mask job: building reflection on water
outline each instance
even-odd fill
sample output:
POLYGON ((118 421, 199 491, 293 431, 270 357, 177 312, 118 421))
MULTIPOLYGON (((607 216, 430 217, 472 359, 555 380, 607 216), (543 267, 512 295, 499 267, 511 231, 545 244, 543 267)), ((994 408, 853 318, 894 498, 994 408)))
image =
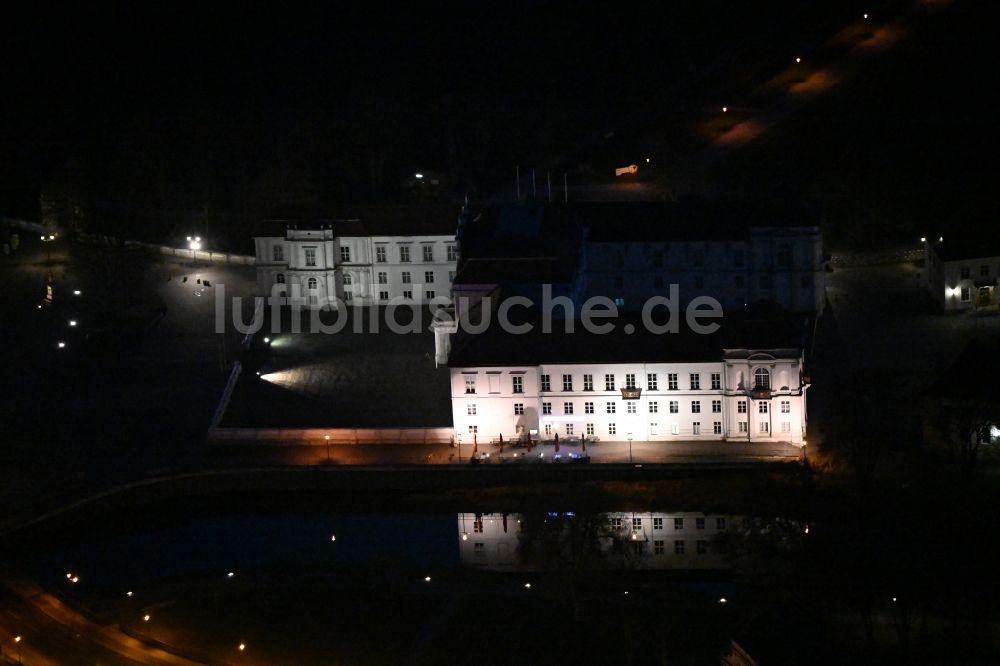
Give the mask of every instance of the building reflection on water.
POLYGON ((725 545, 726 539, 769 527, 766 523, 741 516, 695 512, 654 513, 648 512, 609 512, 584 515, 563 512, 536 515, 488 513, 458 513, 458 537, 461 564, 472 568, 496 571, 529 571, 559 566, 560 562, 585 561, 599 567, 623 567, 633 569, 673 570, 701 570, 729 568, 725 545), (580 558, 588 552, 590 558, 580 558))

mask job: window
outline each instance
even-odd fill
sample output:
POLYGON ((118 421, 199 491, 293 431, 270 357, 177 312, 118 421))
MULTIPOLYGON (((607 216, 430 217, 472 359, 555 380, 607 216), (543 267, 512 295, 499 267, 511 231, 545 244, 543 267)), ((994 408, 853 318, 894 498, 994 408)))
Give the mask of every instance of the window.
POLYGON ((540 377, 540 381, 541 391, 546 392, 551 390, 550 385, 550 374, 541 374, 540 377))
POLYGON ((759 278, 759 287, 762 289, 769 289, 771 284, 770 277, 769 275, 761 275, 759 278))
POLYGON ((583 374, 583 380, 584 384, 583 389, 585 391, 593 391, 593 374, 583 374))
POLYGON ((748 422, 746 421, 739 421, 738 424, 738 431, 741 433, 748 433, 748 422))
POLYGON ((386 263, 386 247, 381 245, 376 246, 376 263, 386 263))
POLYGON ((738 400, 737 403, 737 412, 742 414, 743 413, 747 413, 747 400, 738 400))
POLYGON ((425 298, 426 300, 430 300, 435 298, 436 294, 434 290, 429 290, 425 291, 425 298))
POLYGON ((344 297, 345 301, 350 302, 353 300, 353 295, 352 291, 349 291, 349 290, 344 292, 344 297))
POLYGON ((766 401, 762 401, 758 403, 758 413, 765 414, 769 413, 769 403, 766 401))
POLYGON ((284 260, 283 253, 283 246, 279 245, 275 245, 272 249, 273 262, 281 262, 284 260))
POLYGON ((388 276, 387 272, 377 272, 377 280, 378 284, 388 284, 388 276))
POLYGON ((653 253, 652 258, 653 266, 656 268, 662 268, 664 263, 664 253, 662 250, 658 250, 653 253))
POLYGON ((702 267, 704 264, 704 252, 701 250, 696 250, 693 254, 692 260, 695 267, 702 267))
POLYGON ((712 413, 721 413, 722 401, 720 400, 711 400, 712 409, 712 413))
POLYGON ((424 280, 426 284, 434 284, 434 275, 433 271, 426 271, 424 274, 424 280))
POLYGON ((680 530, 684 528, 684 519, 682 518, 675 518, 674 521, 674 529, 676 530, 680 530))
POLYGON ((310 277, 307 282, 307 289, 312 290, 316 290, 318 287, 318 282, 316 278, 310 277))
POLYGON ((399 246, 400 263, 408 263, 411 261, 410 250, 410 246, 399 246))
POLYGON ((691 412, 694 413, 699 413, 701 412, 701 408, 700 401, 692 401, 691 406, 691 412))
POLYGON ((483 533, 483 521, 480 519, 476 519, 473 524, 474 529, 474 533, 483 533))
POLYGON ((716 519, 716 529, 719 530, 725 530, 726 528, 726 519, 721 517, 716 519))
POLYGON ((740 275, 736 275, 734 278, 734 286, 739 289, 743 289, 745 286, 745 281, 744 276, 740 275))
POLYGON ((970 278, 970 267, 962 267, 960 270, 960 279, 965 280, 970 278))
POLYGON ((542 413, 545 415, 549 415, 552 413, 551 408, 551 402, 543 402, 542 405, 542 413))
POLYGON ((401 273, 401 279, 403 284, 411 284, 411 274, 409 271, 405 271, 401 273))
POLYGON ((573 391, 572 380, 572 375, 564 374, 562 377, 562 391, 573 391))
POLYGON ((768 370, 764 368, 758 368, 754 370, 755 389, 770 389, 770 374, 768 370))
POLYGON ((389 299, 389 292, 387 291, 380 291, 379 294, 379 299, 385 301, 389 299))
POLYGON ((700 390, 700 374, 691 373, 690 376, 690 390, 700 390))
POLYGON ((564 402, 564 415, 572 415, 574 412, 574 403, 570 402, 564 402))
POLYGON ((453 283, 456 275, 456 271, 451 270, 449 271, 448 272, 448 279, 449 283, 453 283))
POLYGON ((605 391, 615 391, 615 379, 613 374, 605 374, 605 391))
POLYGON ((474 435, 478 434, 478 426, 476 425, 470 425, 469 424, 468 429, 469 434, 474 435))
POLYGON ((642 519, 638 517, 632 517, 632 530, 637 532, 642 530, 642 519))
POLYGON ((524 413, 524 404, 522 403, 514 403, 514 414, 517 415, 523 415, 524 413))
POLYGON ((654 540, 654 554, 659 555, 663 555, 665 552, 665 540, 654 540))
POLYGON ((683 555, 685 552, 685 542, 682 540, 674 540, 674 553, 677 555, 683 555))
POLYGON ((778 246, 777 255, 777 266, 784 268, 790 268, 793 262, 791 246, 784 244, 778 246))
POLYGON ((743 249, 735 249, 733 252, 733 260, 734 266, 739 267, 743 267, 745 262, 745 254, 743 249))
POLYGON ((611 414, 615 414, 616 412, 616 403, 612 402, 607 402, 606 405, 606 413, 611 414))
POLYGON ((679 435, 679 425, 675 423, 671 425, 671 434, 674 435, 679 435))
POLYGON ((465 376, 465 394, 476 394, 476 376, 465 376))
POLYGON ((282 273, 278 273, 276 276, 276 283, 279 284, 285 284, 286 282, 285 275, 282 273))
POLYGON ((340 257, 342 262, 351 262, 351 252, 349 246, 340 246, 340 257))
POLYGON ((482 542, 474 542, 474 558, 485 558, 485 544, 482 542))
POLYGON ((708 542, 705 540, 696 540, 696 553, 700 555, 706 554, 708 549, 708 542))
POLYGON ((713 422, 713 434, 717 435, 721 435, 722 433, 722 423, 718 421, 714 421, 716 422, 713 422))
POLYGON ((658 423, 654 422, 650 422, 650 434, 652 435, 656 435, 657 433, 658 427, 658 423))
POLYGON ((790 413, 790 401, 786 400, 782 400, 780 404, 780 409, 781 413, 790 413))
POLYGON ((458 257, 458 250, 457 246, 453 245, 447 245, 447 261, 452 262, 457 261, 458 257))
POLYGON ((471 416, 472 415, 476 415, 477 413, 477 408, 475 404, 471 403, 467 405, 467 414, 471 416))
POLYGON ((675 414, 679 412, 679 401, 669 401, 669 413, 675 414))
POLYGON ((566 435, 571 437, 574 433, 574 424, 570 423, 568 423, 565 427, 566 435))
POLYGON ((791 423, 787 421, 781 423, 781 432, 786 434, 791 432, 791 423))
POLYGON ((611 518, 611 528, 615 530, 620 530, 622 527, 622 520, 619 516, 618 518, 611 518))
POLYGON ((971 291, 969 287, 961 287, 961 302, 969 302, 971 299, 971 291))
POLYGON ((422 248, 422 257, 424 262, 434 262, 434 250, 433 245, 423 245, 422 248))
POLYGON ((351 274, 347 273, 346 272, 343 276, 343 283, 346 287, 353 284, 353 278, 351 274))
POLYGON ((980 265, 980 277, 989 277, 989 266, 987 265, 980 265))
POLYGON ((693 435, 700 435, 701 433, 700 429, 701 425, 700 422, 693 422, 693 435))
POLYGON ((616 424, 614 423, 609 423, 608 426, 608 434, 611 435, 616 435, 616 424))
POLYGON ((697 518, 696 519, 696 526, 695 524, 696 529, 701 530, 705 529, 705 518, 703 517, 699 517, 697 518))
POLYGON ((305 266, 307 267, 316 267, 316 248, 304 248, 305 266))
POLYGON ((636 404, 634 401, 629 401, 627 404, 627 413, 629 414, 633 414, 637 413, 636 404))
POLYGON ((548 423, 544 424, 544 433, 547 437, 552 435, 552 425, 551 423, 548 423))
POLYGON ((759 432, 762 433, 769 433, 769 423, 766 421, 761 421, 759 424, 759 432))
POLYGON ((633 373, 627 373, 625 376, 625 387, 628 389, 636 389, 636 375, 633 373))
POLYGON ((587 423, 586 426, 586 435, 589 436, 593 436, 595 432, 593 423, 587 423))
POLYGON ((647 390, 652 391, 658 390, 658 379, 656 373, 647 374, 647 390))
POLYGON ((512 376, 512 393, 523 393, 523 376, 512 376))
POLYGON ((675 373, 668 373, 668 390, 678 390, 678 375, 675 373))
POLYGON ((656 401, 652 401, 648 403, 648 407, 649 413, 658 413, 658 402, 656 401))
POLYGON ((592 402, 585 402, 584 405, 585 410, 584 414, 594 414, 594 403, 592 402))
POLYGON ((613 299, 615 305, 619 307, 623 307, 625 304, 625 299, 621 297, 617 297, 613 299))

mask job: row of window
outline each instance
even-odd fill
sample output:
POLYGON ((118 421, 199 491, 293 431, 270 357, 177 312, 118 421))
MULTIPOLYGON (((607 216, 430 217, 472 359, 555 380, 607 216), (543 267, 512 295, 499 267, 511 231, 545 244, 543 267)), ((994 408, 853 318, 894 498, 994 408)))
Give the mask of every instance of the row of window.
MULTIPOLYGON (((581 433, 576 432, 576 425, 572 423, 567 423, 562 426, 564 434, 571 437, 581 433)), ((771 433, 770 422, 761 420, 758 425, 758 432, 765 435, 771 433)), ((543 428, 543 434, 549 438, 557 433, 552 423, 544 423, 543 428)), ((591 437, 596 435, 595 423, 584 423, 584 435, 591 437)), ((713 421, 712 426, 712 435, 723 435, 722 421, 713 421)), ((738 421, 737 425, 739 434, 749 434, 749 423, 745 421, 738 421)), ((659 433, 659 423, 652 421, 649 425, 649 434, 655 436, 668 433, 659 433)), ((697 436, 702 434, 702 422, 693 422, 690 434, 697 436)), ((680 425, 675 423, 670 425, 670 434, 675 436, 688 433, 682 433, 680 425)), ((785 421, 780 424, 782 434, 791 434, 791 421, 785 421)), ((607 428, 607 435, 612 436, 618 435, 616 423, 608 423, 607 428)), ((471 435, 478 435, 478 424, 470 424, 467 431, 471 435)), ((515 425, 515 434, 521 437, 524 433, 524 425, 515 425)), ((469 415, 475 415, 474 409, 469 415)), ((630 437, 632 433, 627 433, 630 437)))
MULTIPOLYGON (((632 531, 641 531, 643 526, 643 518, 639 517, 633 517, 631 521, 632 531)), ((664 529, 664 519, 661 517, 652 517, 653 530, 660 530, 664 529)), ((611 527, 615 530, 619 530, 623 528, 623 518, 619 517, 615 517, 611 519, 611 527)), ((682 517, 677 517, 673 519, 673 528, 676 530, 682 530, 685 526, 685 519, 682 517)), ((726 529, 726 517, 717 517, 715 520, 716 529, 721 531, 726 529)), ((695 521, 695 528, 699 530, 705 529, 707 524, 705 517, 698 517, 694 519, 695 521)))
MULTIPOLYGON (((759 389, 770 389, 770 372, 765 368, 757 368, 754 372, 754 386, 759 389)), ((647 373, 646 378, 646 389, 650 391, 659 391, 659 377, 657 373, 647 373)), ((690 390, 701 390, 702 386, 700 373, 689 373, 688 378, 688 386, 690 390)), ((550 374, 540 374, 540 392, 552 392, 552 379, 550 374)), ((567 392, 574 391, 574 377, 570 374, 563 374, 561 378, 562 391, 567 392)), ((512 375, 512 393, 524 393, 523 375, 512 375)), ((679 373, 667 373, 667 390, 679 390, 679 373)), ((465 393, 476 394, 476 375, 465 375, 465 393)), ((604 374, 604 391, 616 391, 616 376, 613 374, 604 374)), ((712 390, 722 390, 721 373, 710 373, 710 386, 712 390)), ((594 391, 594 374, 583 374, 583 391, 594 391)), ((637 389, 635 373, 625 373, 624 389, 637 389)))
MULTIPOLYGON (((702 400, 693 400, 690 404, 690 413, 695 414, 702 413, 702 400)), ((617 411, 617 402, 611 401, 605 401, 605 413, 614 415, 617 411)), ((574 415, 575 402, 563 402, 563 415, 574 415)), ((758 401, 758 414, 768 414, 770 410, 769 401, 758 401)), ((710 400, 712 413, 722 413, 722 400, 710 400)), ((670 414, 679 414, 679 401, 670 400, 667 405, 670 414)), ((626 401, 627 414, 637 414, 637 401, 626 401)), ((584 404, 584 414, 595 414, 595 403, 587 400, 584 404)), ((659 401, 648 401, 647 408, 649 413, 659 413, 659 401)), ((553 414, 551 402, 542 401, 542 415, 549 415, 553 414)), ((790 400, 780 400, 780 413, 790 413, 790 400)), ((747 400, 738 400, 737 405, 737 413, 747 413, 747 400)), ((524 403, 514 403, 513 410, 515 415, 524 415, 524 403)), ((474 403, 470 403, 467 407, 469 415, 475 415, 477 408, 474 403)))
MULTIPOLYGON (((793 248, 789 245, 783 244, 778 246, 775 256, 775 262, 778 267, 787 268, 793 266, 793 248)), ((705 263, 705 251, 701 249, 691 249, 685 248, 684 257, 690 264, 696 267, 703 267, 705 263)), ((669 249, 669 245, 665 250, 656 250, 651 253, 651 264, 657 268, 663 268, 665 263, 665 256, 669 249)), ((745 264, 745 250, 737 248, 733 248, 731 258, 734 266, 742 268, 745 264)), ((612 256, 612 263, 615 268, 623 268, 625 264, 625 253, 617 248, 612 256)))
MULTIPOLYGON (((979 277, 990 277, 990 268, 988 264, 983 264, 979 266, 979 277)), ((960 279, 966 280, 970 279, 971 271, 970 267, 960 267, 960 279)))
MULTIPOLYGON (((400 245, 398 249, 399 263, 411 263, 411 258, 410 246, 404 245, 400 245)), ((387 246, 379 244, 375 246, 376 258, 375 256, 376 263, 387 263, 387 246)), ((423 262, 432 262, 435 260, 434 255, 434 245, 421 245, 423 262)), ((458 257, 458 250, 456 245, 447 245, 447 261, 452 262, 457 261, 458 257)), ((342 261, 350 261, 349 255, 345 260, 342 255, 342 261)), ((341 248, 342 251, 350 248, 341 248)))
MULTIPOLYGON (((389 284, 389 277, 387 272, 379 271, 376 276, 377 284, 389 284)), ((435 275, 433 271, 424 271, 424 284, 433 284, 435 281, 435 275)), ((410 271, 403 271, 401 274, 401 282, 404 284, 412 284, 412 275, 410 271)), ((449 282, 453 282, 455 275, 455 271, 449 271, 449 282)), ((345 275, 345 285, 350 283, 347 279, 348 275, 345 275)))
MULTIPOLYGON (((799 286, 803 289, 809 289, 813 287, 814 282, 812 273, 805 273, 800 275, 799 280, 799 286)), ((760 289, 771 289, 771 277, 768 275, 761 275, 758 279, 758 285, 760 289)), ((625 277, 621 275, 617 275, 613 279, 610 286, 616 289, 625 289, 625 277)), ((666 280, 664 276, 658 275, 653 277, 653 289, 662 289, 666 288, 666 280)), ((735 275, 733 278, 733 284, 735 288, 742 289, 746 288, 746 280, 744 275, 735 275)), ((692 277, 692 289, 699 290, 705 288, 704 279, 701 275, 692 277)))

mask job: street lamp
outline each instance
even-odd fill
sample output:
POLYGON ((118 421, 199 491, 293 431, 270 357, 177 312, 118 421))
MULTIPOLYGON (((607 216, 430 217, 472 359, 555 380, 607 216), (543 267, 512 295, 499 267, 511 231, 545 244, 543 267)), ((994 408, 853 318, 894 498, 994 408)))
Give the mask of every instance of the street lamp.
POLYGON ((189 249, 194 251, 202 249, 202 242, 200 236, 187 236, 188 245, 189 249))
POLYGON ((329 434, 324 436, 326 446, 327 460, 328 464, 330 461, 330 438, 329 434))
POLYGON ((21 649, 22 635, 17 635, 14 637, 14 641, 17 647, 18 664, 22 664, 21 649))
POLYGON ((628 434, 629 450, 629 455, 630 463, 631 465, 633 461, 632 452, 632 434, 630 431, 628 434))

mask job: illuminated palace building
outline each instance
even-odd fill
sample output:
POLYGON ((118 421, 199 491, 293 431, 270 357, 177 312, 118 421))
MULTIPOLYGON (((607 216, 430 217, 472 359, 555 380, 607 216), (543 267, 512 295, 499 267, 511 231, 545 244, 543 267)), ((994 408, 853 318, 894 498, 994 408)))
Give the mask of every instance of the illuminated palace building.
POLYGON ((493 330, 477 335, 458 336, 449 361, 455 436, 462 442, 541 438, 640 441, 709 440, 804 443, 807 423, 806 393, 809 386, 801 344, 773 344, 777 340, 794 341, 795 335, 774 335, 782 326, 776 321, 731 323, 710 336, 685 333, 655 335, 621 326, 606 335, 577 331, 511 335, 493 330))
POLYGON ((528 514, 458 513, 458 537, 461 563, 471 568, 500 572, 531 571, 559 565, 553 558, 554 551, 561 556, 580 555, 569 551, 573 544, 581 551, 581 543, 596 543, 594 566, 629 569, 701 570, 729 568, 724 542, 728 538, 739 538, 765 529, 774 533, 801 534, 804 526, 788 521, 763 521, 740 516, 694 512, 654 513, 646 512, 609 512, 587 515, 568 513, 528 514))
POLYGON ((302 223, 291 219, 270 220, 266 223, 281 234, 254 236, 258 287, 261 294, 269 295, 276 286, 288 304, 314 308, 331 305, 336 297, 348 305, 377 305, 391 302, 425 304, 436 298, 450 296, 458 255, 455 233, 458 212, 454 207, 426 206, 392 207, 365 207, 346 218, 302 223))

